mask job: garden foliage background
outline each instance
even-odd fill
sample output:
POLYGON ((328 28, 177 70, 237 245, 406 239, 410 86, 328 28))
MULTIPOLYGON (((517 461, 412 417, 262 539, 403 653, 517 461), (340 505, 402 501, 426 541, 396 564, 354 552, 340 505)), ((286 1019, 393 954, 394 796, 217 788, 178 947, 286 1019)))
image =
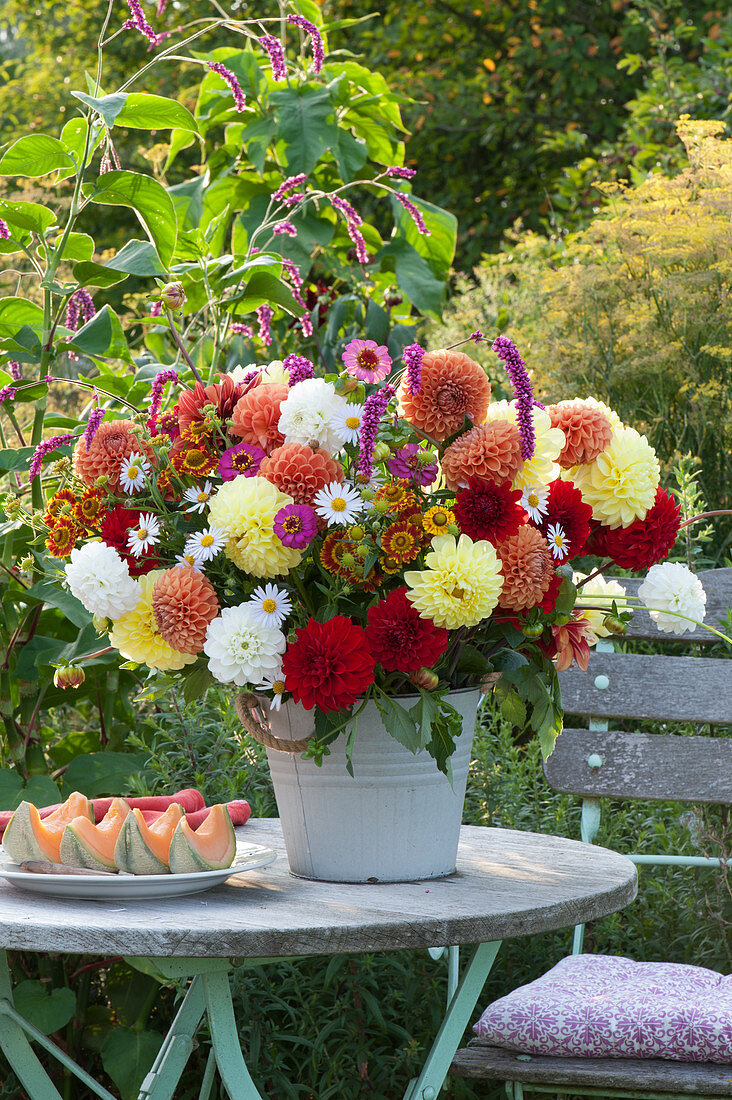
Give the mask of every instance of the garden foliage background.
MULTIPOLYGON (((730 307, 732 156, 726 135, 732 99, 732 14, 709 0, 489 0, 381 3, 375 16, 366 0, 297 4, 309 18, 329 23, 330 79, 307 85, 316 152, 311 159, 286 97, 276 102, 251 65, 233 57, 231 35, 219 27, 192 48, 226 61, 258 99, 262 116, 239 124, 226 110, 215 77, 184 61, 158 66, 135 90, 171 97, 195 114, 202 141, 183 128, 155 130, 152 115, 140 128, 119 122, 111 131, 123 169, 150 177, 154 204, 167 187, 185 239, 206 243, 210 262, 203 275, 185 275, 191 309, 202 306, 205 278, 225 289, 232 268, 215 269, 224 251, 244 252, 264 195, 281 181, 278 156, 328 188, 373 174, 372 165, 404 163, 419 170, 413 186, 433 237, 420 240, 400 205, 367 186, 357 191, 369 249, 377 258, 365 280, 353 260, 350 238, 335 217, 312 217, 280 253, 297 265, 325 360, 332 363, 345 338, 362 334, 401 349, 418 332, 428 347, 442 346, 475 330, 508 332, 521 346, 541 393, 595 393, 647 433, 669 472, 678 465, 688 510, 730 507, 732 311, 730 307), (330 108, 338 114, 338 133, 327 129, 330 108)), ((262 752, 241 740, 228 699, 212 690, 202 703, 169 696, 140 702, 136 676, 101 659, 86 663, 86 680, 73 699, 52 685, 53 662, 91 651, 94 629, 36 593, 30 621, 14 567, 27 551, 29 531, 11 523, 2 530, 0 806, 27 796, 50 802, 76 788, 90 795, 199 786, 209 801, 247 795, 257 815, 276 812, 262 752)), ((258 1087, 277 1098, 400 1097, 438 1026, 446 975, 426 957, 374 957, 291 963, 242 971, 237 979, 243 1034, 258 1087)), ((178 992, 122 962, 15 956, 19 1007, 87 1064, 98 1060, 127 1100, 153 1058, 178 992)), ((132 400, 176 353, 163 327, 151 325, 146 297, 162 272, 146 249, 136 249, 130 274, 115 256, 141 228, 129 205, 107 206, 103 197, 88 206, 81 229, 93 243, 59 258, 64 278, 81 271, 109 325, 76 334, 78 359, 56 358, 54 375, 98 379, 111 392, 132 400)), ((6 0, 0 13, 0 108, 3 152, 24 133, 58 134, 78 113, 68 91, 86 88, 84 73, 96 71, 96 39, 108 5, 100 0, 6 0)), ((670 871, 643 876, 641 901, 590 930, 587 949, 728 967, 728 888, 717 874, 670 871)), ((577 836, 578 807, 545 789, 537 748, 498 711, 487 713, 471 771, 466 820, 577 836)), ((273 274, 261 271, 240 297, 236 319, 246 318, 269 294, 280 306, 271 349, 232 333, 223 312, 212 330, 191 329, 192 357, 205 370, 300 350, 293 304, 273 274)), ((708 826, 729 846, 721 821, 705 822, 674 807, 614 809, 601 841, 616 847, 698 851, 708 826)), ((507 947, 487 997, 530 979, 568 950, 568 933, 507 947)), ((4 199, 67 212, 72 191, 48 177, 5 175, 4 199)), ((151 59, 143 36, 127 33, 108 48, 104 92, 114 89, 151 59)), ((24 297, 42 311, 42 295, 21 255, 0 254, 2 295, 24 297)), ((85 396, 59 381, 50 387, 45 427, 57 430, 84 410, 85 396)), ((212 15, 210 0, 172 0, 154 25, 170 30, 212 15)), ((697 564, 724 564, 729 557, 730 527, 721 522, 696 541, 697 564)), ((277 6, 264 3, 231 5, 237 18, 278 14, 277 6)), ((494 1095, 490 1089, 456 1081, 447 1093, 456 1099, 494 1095)), ((204 1057, 196 1051, 182 1095, 196 1095, 204 1057)), ((20 429, 29 435, 36 392, 29 388, 20 429)), ((12 1075, 0 1072, 0 1098, 19 1095, 12 1075)), ((64 1097, 87 1095, 58 1072, 64 1097)), ((12 320, 0 317, 0 337, 7 338, 12 320)), ((13 458, 2 465, 12 488, 13 458)))

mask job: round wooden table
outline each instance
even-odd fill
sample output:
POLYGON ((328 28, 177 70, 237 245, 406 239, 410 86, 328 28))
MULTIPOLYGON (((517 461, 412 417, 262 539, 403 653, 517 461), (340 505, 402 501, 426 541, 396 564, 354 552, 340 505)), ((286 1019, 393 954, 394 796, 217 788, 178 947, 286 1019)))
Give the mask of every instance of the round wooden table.
MULTIPOLYGON (((240 1052, 228 980, 229 971, 246 960, 471 944, 477 946, 449 1003, 447 1015, 420 1077, 411 1082, 403 1100, 435 1100, 502 940, 576 925, 618 910, 634 898, 638 883, 632 861, 607 849, 549 835, 463 826, 456 873, 446 878, 402 884, 353 885, 310 882, 290 875, 277 819, 253 819, 237 832, 240 839, 274 848, 282 855, 273 865, 230 878, 225 884, 200 895, 153 901, 89 901, 42 897, 0 882, 0 948, 69 953, 124 955, 145 958, 167 977, 193 976, 189 991, 140 1093, 141 1100, 170 1100, 192 1046, 194 1033, 204 1013, 208 1015, 212 1037, 211 1078, 217 1065, 232 1100, 261 1100, 240 1052)), ((48 1048, 53 1045, 14 1010, 7 969, 0 970, 0 1045, 32 1100, 57 1100, 58 1094, 28 1044, 26 1034, 48 1048)), ((108 1100, 112 1094, 97 1084, 96 1094, 108 1100)))

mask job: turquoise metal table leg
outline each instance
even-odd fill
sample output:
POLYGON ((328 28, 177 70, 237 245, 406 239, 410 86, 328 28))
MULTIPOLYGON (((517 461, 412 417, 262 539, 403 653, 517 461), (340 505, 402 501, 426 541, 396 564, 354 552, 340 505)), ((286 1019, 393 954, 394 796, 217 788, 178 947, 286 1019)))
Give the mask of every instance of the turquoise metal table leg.
POLYGON ((209 1053, 199 1094, 198 1100, 210 1100, 210 1097, 214 1082, 216 1067, 215 1054, 213 1048, 210 1048, 209 1053))
POLYGON ((446 1015, 419 1077, 411 1081, 402 1100, 436 1100, 449 1070, 450 1065, 469 1021, 501 944, 497 942, 478 944, 447 1009, 446 1015))
POLYGON ((205 1001, 201 976, 194 976, 162 1045, 153 1065, 143 1081, 138 1096, 138 1100, 171 1100, 184 1068, 193 1049, 195 1035, 205 1011, 205 1001))
POLYGON ((202 974, 206 1006, 216 1063, 222 1080, 231 1100, 263 1100, 250 1075, 242 1054, 234 1013, 228 974, 219 972, 202 974))

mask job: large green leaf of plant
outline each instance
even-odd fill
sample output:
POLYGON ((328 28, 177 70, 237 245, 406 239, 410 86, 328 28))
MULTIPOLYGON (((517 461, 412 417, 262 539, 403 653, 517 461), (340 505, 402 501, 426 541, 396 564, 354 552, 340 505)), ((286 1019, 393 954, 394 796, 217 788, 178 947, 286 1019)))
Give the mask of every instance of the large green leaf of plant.
POLYGON ((10 768, 0 770, 0 810, 14 810, 23 801, 27 801, 38 807, 53 805, 60 801, 60 796, 57 785, 47 775, 35 775, 25 781, 17 770, 10 768))
POLYGON ((338 145, 340 133, 329 91, 323 87, 302 86, 272 93, 270 99, 275 107, 278 126, 278 141, 282 141, 287 164, 293 173, 305 172, 309 174, 324 152, 338 145))
POLYGON ((146 755, 140 754, 113 752, 106 750, 98 753, 91 753, 75 757, 70 763, 63 776, 62 783, 62 792, 66 798, 72 791, 80 791, 89 798, 129 793, 129 781, 131 776, 138 775, 145 770, 146 755))
POLYGON ((102 356, 108 358, 119 358, 129 360, 130 355, 122 326, 117 314, 106 304, 98 313, 69 339, 69 346, 89 356, 102 356))
POLYGON ((98 178, 94 184, 84 188, 85 196, 95 203, 126 206, 134 210, 150 237, 164 266, 168 269, 175 248, 177 229, 176 215, 172 200, 163 186, 151 177, 128 171, 111 171, 98 178))
POLYGON ((72 157, 60 140, 49 135, 37 134, 22 137, 12 144, 0 160, 0 175, 38 177, 49 174, 58 169, 67 169, 74 166, 72 157))
POLYGON ((157 1032, 136 1030, 132 1028, 117 1026, 105 1037, 101 1052, 102 1062, 106 1072, 118 1087, 122 1100, 137 1100, 141 1083, 151 1067, 162 1044, 163 1036, 157 1032))
POLYGON ((50 988, 48 983, 37 980, 26 980, 15 986, 13 992, 13 998, 16 1009, 27 1019, 31 1021, 39 1030, 48 1035, 61 1029, 72 1019, 76 1010, 76 995, 69 987, 50 988))
POLYGON ((11 201, 4 199, 0 199, 0 215, 7 224, 15 229, 29 230, 40 234, 51 226, 56 220, 54 212, 47 207, 34 203, 19 201, 11 201))
POLYGON ((0 339, 15 337, 22 326, 29 326, 36 333, 41 334, 43 330, 43 309, 39 304, 20 297, 8 297, 0 299, 0 339))
POLYGON ((119 125, 134 129, 154 130, 177 128, 198 133, 198 126, 193 116, 183 105, 172 99, 166 97, 144 93, 116 93, 96 98, 80 92, 72 92, 73 95, 102 116, 107 126, 119 125))

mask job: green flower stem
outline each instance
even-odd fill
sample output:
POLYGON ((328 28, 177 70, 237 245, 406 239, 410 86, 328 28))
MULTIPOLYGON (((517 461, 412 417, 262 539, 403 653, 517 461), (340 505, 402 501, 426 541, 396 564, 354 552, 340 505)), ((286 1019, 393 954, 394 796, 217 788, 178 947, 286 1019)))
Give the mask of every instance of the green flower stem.
POLYGON ((58 382, 73 385, 82 388, 90 389, 114 401, 124 405, 136 414, 140 412, 138 408, 123 398, 101 388, 97 385, 92 383, 83 382, 77 379, 73 379, 53 376, 47 376, 50 382, 58 382))
POLYGON ((203 385, 205 385, 186 348, 176 327, 171 311, 166 308, 166 314, 172 335, 178 349, 193 374, 195 379, 203 385))

